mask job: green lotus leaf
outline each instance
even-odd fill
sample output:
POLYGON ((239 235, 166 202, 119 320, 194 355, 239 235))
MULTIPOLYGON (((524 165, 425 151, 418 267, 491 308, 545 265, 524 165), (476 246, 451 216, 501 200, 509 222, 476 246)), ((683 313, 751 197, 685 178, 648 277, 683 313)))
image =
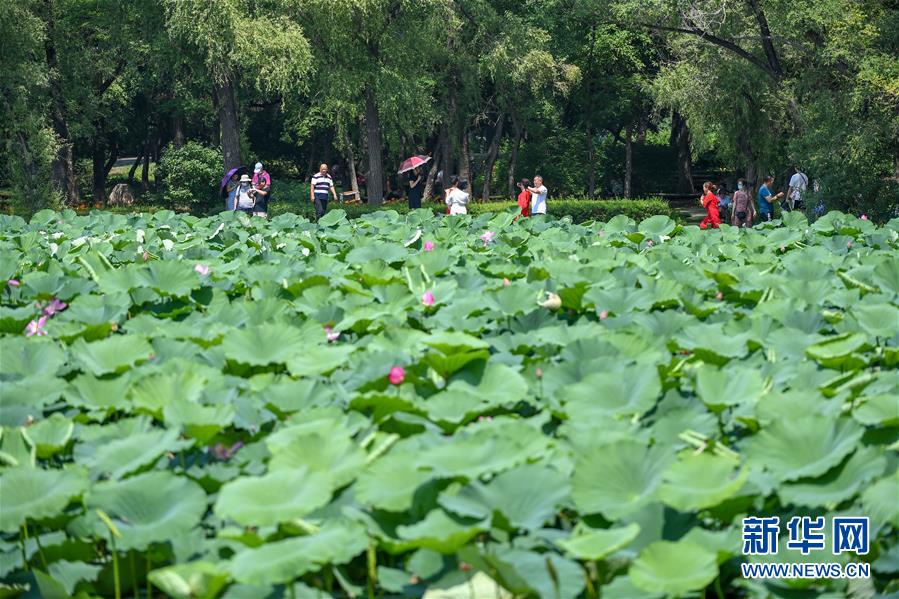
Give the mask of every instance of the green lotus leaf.
POLYGON ((851 333, 844 334, 835 336, 810 346, 806 350, 806 354, 811 358, 817 361, 825 367, 839 367, 849 357, 854 353, 863 349, 867 345, 867 340, 865 336, 861 334, 851 333))
POLYGON ((79 496, 87 489, 88 483, 86 472, 77 468, 63 470, 53 469, 38 469, 21 467, 9 469, 0 474, 0 503, 3 507, 0 511, 0 532, 16 532, 28 520, 41 520, 59 515, 70 502, 79 496))
POLYGON ((274 363, 286 364, 290 360, 310 350, 309 340, 298 328, 270 323, 265 323, 260 325, 244 328, 226 335, 222 343, 221 347, 226 357, 232 360, 255 366, 262 366, 274 363))
POLYGON ((339 424, 329 419, 321 419, 282 428, 267 438, 266 443, 272 456, 269 465, 270 471, 307 467, 311 472, 322 472, 330 475, 335 486, 342 486, 352 481, 363 467, 365 463, 365 453, 351 438, 348 430, 339 424))
POLYGON ((888 293, 899 294, 899 265, 895 259, 895 256, 891 257, 888 256, 883 259, 873 268, 872 275, 872 279, 883 291, 888 293))
POLYGON ((439 509, 433 509, 423 519, 412 525, 402 525, 397 527, 396 531, 399 538, 408 542, 409 547, 417 547, 429 549, 446 554, 453 553, 468 542, 468 541, 484 529, 480 523, 468 524, 451 517, 444 511, 439 509))
POLYGON ((207 381, 200 373, 192 371, 184 371, 175 373, 155 373, 141 378, 133 383, 130 389, 129 394, 134 406, 156 415, 160 415, 169 402, 179 399, 189 402, 195 402, 199 400, 207 381))
POLYGON ((855 420, 864 425, 871 425, 894 426, 899 424, 899 399, 894 395, 885 395, 868 396, 861 398, 860 402, 853 408, 852 415, 855 420))
POLYGON ((35 338, 27 339, 20 336, 14 337, 5 337, 0 337, 0 364, 2 364, 2 380, 11 380, 36 376, 53 376, 56 372, 66 361, 66 354, 57 342, 46 338, 35 338))
POLYGON ((80 338, 71 346, 73 355, 84 371, 97 376, 124 371, 139 362, 149 360, 153 353, 152 347, 143 337, 132 335, 114 335, 106 339, 87 343, 80 338))
POLYGON ((634 522, 624 527, 605 529, 595 529, 583 528, 578 530, 565 540, 557 541, 557 545, 578 559, 593 561, 601 560, 631 543, 636 538, 640 531, 640 526, 634 522))
POLYGON ((92 582, 97 578, 102 568, 101 566, 86 563, 79 561, 74 562, 65 560, 60 560, 50 564, 48 568, 49 574, 56 582, 60 584, 66 593, 70 596, 74 594, 74 590, 78 583, 84 581, 92 582))
POLYGON ((369 541, 361 525, 342 522, 332 522, 327 524, 318 532, 309 536, 287 539, 268 543, 258 548, 245 549, 233 557, 228 567, 230 574, 236 581, 248 584, 258 585, 277 584, 293 580, 326 564, 340 565, 349 561, 366 549, 369 541))
POLYGON ((92 509, 101 508, 111 519, 122 536, 115 541, 119 550, 146 550, 151 544, 166 542, 176 535, 191 529, 200 522, 207 507, 206 495, 200 486, 191 480, 163 471, 153 471, 122 480, 97 483, 91 489, 86 498, 86 505, 92 509))
POLYGON ((864 513, 869 516, 876 524, 888 524, 894 528, 899 528, 899 502, 895 501, 899 493, 899 470, 876 481, 863 491, 861 497, 861 503, 864 508, 864 513))
POLYGON ((496 548, 485 558, 492 570, 499 575, 507 588, 520 595, 531 595, 539 597, 554 597, 562 599, 574 599, 582 594, 585 584, 583 571, 577 563, 565 558, 554 552, 541 553, 515 548, 502 547, 496 548))
POLYGON ((223 518, 229 518, 245 526, 268 526, 300 518, 326 504, 331 497, 332 485, 328 474, 320 472, 308 472, 303 468, 295 470, 282 470, 259 477, 240 477, 224 485, 221 489, 215 505, 215 513, 223 518))
POLYGON ((149 287, 162 294, 181 297, 189 295, 191 291, 201 286, 201 278, 194 270, 194 265, 183 262, 164 260, 150 262, 145 268, 137 270, 134 276, 135 283, 140 286, 149 287))
POLYGON ((695 454, 688 452, 680 455, 679 459, 670 465, 663 475, 663 481, 658 492, 659 499, 668 505, 682 511, 698 510, 713 507, 734 495, 744 485, 749 473, 748 469, 739 467, 738 463, 728 458, 709 453, 695 454))
POLYGON ((383 510, 402 512, 412 507, 415 492, 423 484, 434 477, 432 471, 417 468, 417 454, 409 452, 394 451, 382 457, 366 467, 359 475, 354 486, 356 498, 362 504, 383 510), (391 484, 383 484, 388 479, 391 484))
POLYGON ((462 516, 483 519, 491 517, 494 512, 501 514, 506 521, 514 527, 533 530, 540 527, 548 520, 552 519, 560 506, 568 501, 570 491, 568 477, 554 469, 542 465, 530 464, 500 473, 488 483, 473 482, 455 494, 443 493, 438 501, 444 509, 462 516))
POLYGON ((780 482, 796 480, 800 478, 821 475, 837 464, 855 449, 864 431, 856 422, 842 418, 836 419, 815 415, 805 415, 791 421, 776 420, 745 442, 745 453, 750 464, 768 471, 780 482))
POLYGON ((630 567, 629 576, 634 586, 649 593, 666 593, 673 596, 680 596, 693 591, 700 591, 716 578, 718 571, 715 554, 695 544, 684 542, 658 541, 645 548, 630 567))
POLYGON ((669 217, 665 215, 655 215, 640 222, 638 226, 638 231, 649 237, 659 237, 665 235, 669 235, 675 230, 677 223, 669 217))
POLYGON ((589 375, 579 382, 562 390, 560 397, 566 402, 565 409, 571 420, 593 420, 616 415, 640 416, 652 409, 661 393, 661 384, 657 371, 652 368, 641 366, 634 366, 615 372, 596 373, 589 375))
POLYGON ((513 595, 501 587, 498 583, 483 572, 479 571, 469 578, 464 580, 453 586, 449 586, 445 588, 441 585, 431 587, 422 595, 422 599, 470 599, 474 597, 481 597, 493 599, 513 599, 513 595))
POLYGON ((649 447, 637 441, 623 440, 609 444, 590 448, 577 456, 572 479, 572 496, 575 504, 582 513, 600 513, 612 521, 638 509, 653 499, 671 458, 665 450, 655 446, 649 447))
POLYGON ((348 358, 357 348, 352 345, 343 345, 339 346, 307 346, 302 353, 289 358, 287 362, 287 368, 293 376, 314 376, 327 373, 345 364, 348 358))
POLYGON ((36 462, 36 452, 34 446, 27 437, 24 427, 0 429, 0 463, 4 466, 21 466, 34 467, 36 462))
POLYGON ((151 582, 168 596, 180 599, 213 599, 217 597, 228 581, 228 574, 220 565, 204 561, 195 561, 187 563, 179 564, 151 571, 148 576, 151 582))
POLYGON ((130 377, 126 374, 111 378, 99 378, 90 374, 81 374, 71 381, 71 386, 66 390, 65 395, 67 401, 74 406, 85 408, 89 410, 100 409, 110 409, 124 406, 126 392, 130 384, 130 377))
POLYGON ((854 308, 851 315, 857 320, 862 330, 868 334, 875 337, 891 337, 899 333, 899 308, 890 304, 872 304, 864 303, 854 308))
POLYGON ((486 342, 473 336, 460 332, 438 331, 432 333, 427 337, 422 342, 429 347, 436 349, 447 355, 459 351, 467 351, 485 349, 489 347, 486 342))
POLYGON ((177 400, 166 405, 163 411, 165 423, 171 427, 180 428, 186 436, 195 439, 202 444, 206 443, 222 430, 231 424, 235 416, 235 408, 229 404, 205 405, 185 400, 177 400))
POLYGON ((803 479, 790 483, 785 483, 778 488, 777 492, 783 504, 812 507, 825 507, 832 510, 840 503, 856 495, 862 487, 876 477, 882 474, 886 466, 886 458, 871 447, 861 447, 842 463, 817 478, 803 479))
POLYGON ((164 430, 154 429, 149 431, 135 434, 124 438, 107 441, 98 446, 93 444, 81 444, 75 447, 76 458, 80 458, 80 463, 89 469, 93 478, 97 478, 106 475, 114 479, 121 478, 153 462, 167 452, 174 452, 191 445, 191 442, 179 441, 177 429, 164 430))
POLYGON ((74 422, 59 413, 54 413, 48 418, 39 421, 22 430, 29 443, 33 445, 39 458, 48 458, 62 450, 71 438, 74 430, 74 422))
POLYGON ((764 380, 758 370, 754 369, 729 366, 723 369, 717 369, 711 366, 705 366, 698 369, 696 380, 696 390, 701 400, 707 405, 713 408, 743 404, 752 405, 761 398, 765 388, 764 380))

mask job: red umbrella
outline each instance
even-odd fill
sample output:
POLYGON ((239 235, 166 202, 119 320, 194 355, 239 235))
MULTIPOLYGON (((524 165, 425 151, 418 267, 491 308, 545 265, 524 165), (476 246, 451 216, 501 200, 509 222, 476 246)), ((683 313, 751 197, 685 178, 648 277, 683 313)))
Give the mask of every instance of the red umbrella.
POLYGON ((424 165, 431 160, 431 156, 421 155, 416 155, 405 160, 401 165, 398 174, 410 171, 417 167, 424 165))

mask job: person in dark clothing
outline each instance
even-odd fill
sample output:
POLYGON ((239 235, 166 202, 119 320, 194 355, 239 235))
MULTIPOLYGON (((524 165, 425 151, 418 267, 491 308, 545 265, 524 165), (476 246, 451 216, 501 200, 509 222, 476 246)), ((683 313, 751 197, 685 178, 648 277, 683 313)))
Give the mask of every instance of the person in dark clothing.
POLYGON ((409 181, 408 204, 410 209, 414 209, 421 208, 423 194, 425 185, 424 176, 420 167, 415 167, 411 172, 409 176, 409 181))

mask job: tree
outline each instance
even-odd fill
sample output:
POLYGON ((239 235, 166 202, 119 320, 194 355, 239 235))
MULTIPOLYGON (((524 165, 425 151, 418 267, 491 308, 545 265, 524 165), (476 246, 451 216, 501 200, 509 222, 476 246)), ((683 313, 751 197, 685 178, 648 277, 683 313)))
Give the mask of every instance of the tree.
POLYGON ((284 3, 257 4, 242 0, 225 0, 213 3, 206 0, 165 0, 168 28, 172 36, 194 51, 207 67, 212 77, 219 118, 224 171, 239 166, 242 160, 239 109, 239 92, 242 86, 248 86, 264 94, 286 94, 303 89, 303 80, 311 65, 311 52, 301 26, 291 17, 296 13, 284 3))

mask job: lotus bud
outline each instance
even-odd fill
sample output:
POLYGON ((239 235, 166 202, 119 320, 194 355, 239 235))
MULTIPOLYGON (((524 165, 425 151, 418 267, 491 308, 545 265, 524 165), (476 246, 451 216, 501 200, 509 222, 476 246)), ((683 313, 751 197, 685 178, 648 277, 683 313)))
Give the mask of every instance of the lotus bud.
POLYGON ((427 240, 423 245, 423 247, 424 251, 429 252, 435 249, 436 245, 433 241, 427 240))
POLYGON ((403 367, 399 366, 394 366, 389 373, 389 382, 393 385, 399 385, 403 383, 405 375, 405 371, 403 367))
POLYGON ((435 302, 435 297, 431 291, 426 291, 421 298, 422 304, 427 307, 433 306, 435 302))
POLYGON ((599 318, 601 321, 606 319, 607 318, 609 314, 608 310, 603 310, 599 312, 599 318))

